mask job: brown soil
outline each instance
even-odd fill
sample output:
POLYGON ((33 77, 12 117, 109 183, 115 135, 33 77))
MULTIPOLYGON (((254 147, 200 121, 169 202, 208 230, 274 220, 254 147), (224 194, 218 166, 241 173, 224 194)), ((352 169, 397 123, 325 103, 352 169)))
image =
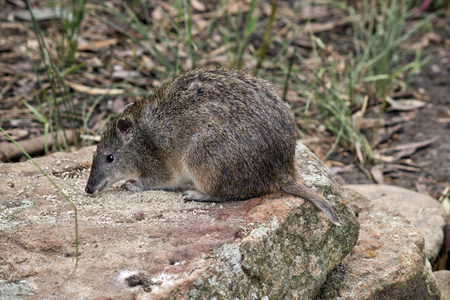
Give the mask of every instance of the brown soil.
MULTIPOLYGON (((416 165, 419 169, 415 172, 400 170, 395 170, 385 174, 384 178, 387 183, 414 190, 417 188, 416 184, 425 184, 426 191, 435 198, 440 198, 445 188, 450 186, 450 126, 448 112, 450 105, 450 74, 448 66, 441 66, 433 65, 412 78, 411 86, 415 89, 423 89, 428 99, 427 105, 420 109, 414 119, 405 123, 403 127, 389 143, 389 147, 426 140, 434 136, 439 138, 429 146, 419 149, 404 161, 411 165, 416 165), (439 121, 447 117, 447 122, 439 121)), ((367 177, 363 171, 355 168, 351 172, 339 174, 344 183, 374 183, 372 179, 367 177)), ((350 164, 353 157, 344 158, 343 152, 332 155, 331 159, 339 160, 350 164)), ((395 117, 394 112, 386 117, 395 117)), ((372 166, 367 165, 367 170, 372 166)))

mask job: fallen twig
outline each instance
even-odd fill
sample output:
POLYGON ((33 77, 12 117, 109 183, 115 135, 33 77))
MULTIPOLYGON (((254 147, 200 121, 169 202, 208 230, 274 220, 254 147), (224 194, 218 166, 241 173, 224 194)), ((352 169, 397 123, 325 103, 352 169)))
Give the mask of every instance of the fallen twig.
MULTIPOLYGON (((48 139, 48 147, 52 147, 55 141, 52 135, 47 136, 43 135, 18 142, 18 143, 25 151, 31 155, 35 155, 43 153, 45 148, 45 140, 48 139)), ((19 159, 23 154, 21 150, 15 145, 11 143, 0 143, 0 161, 5 162, 19 159)), ((70 144, 75 144, 76 139, 76 135, 74 130, 66 130, 65 132, 68 140, 70 144)), ((63 136, 63 132, 59 132, 57 136, 63 136)))

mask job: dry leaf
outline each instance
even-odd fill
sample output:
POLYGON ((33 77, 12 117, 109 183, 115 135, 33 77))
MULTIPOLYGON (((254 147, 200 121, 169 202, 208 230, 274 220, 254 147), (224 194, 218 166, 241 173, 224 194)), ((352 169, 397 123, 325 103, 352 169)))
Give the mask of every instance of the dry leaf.
POLYGON ((135 71, 120 70, 112 73, 112 78, 119 79, 123 79, 139 77, 139 72, 135 71))
POLYGON ((439 137, 434 137, 427 140, 422 141, 418 142, 403 144, 388 148, 381 150, 381 153, 387 153, 397 151, 407 150, 412 149, 416 149, 421 148, 427 146, 436 141, 439 137))
POLYGON ((376 158, 384 162, 391 163, 395 162, 404 157, 410 156, 412 154, 418 150, 416 149, 422 148, 429 145, 438 139, 440 137, 434 137, 424 141, 412 143, 404 144, 388 148, 383 149, 375 154, 376 158), (386 156, 381 154, 386 154, 395 152, 399 151, 391 156, 386 156))
MULTIPOLYGON (((72 17, 71 13, 64 9, 58 8, 53 9, 47 8, 32 8, 33 16, 37 22, 43 21, 47 21, 55 19, 61 19, 64 15, 66 19, 67 18, 72 17)), ((33 21, 29 10, 18 10, 11 13, 14 19, 18 20, 33 21)))
POLYGON ((385 183, 384 182, 384 180, 383 173, 384 169, 383 165, 376 165, 372 167, 370 171, 371 174, 376 183, 381 184, 385 183))
POLYGON ((418 110, 414 110, 406 112, 402 112, 397 116, 393 116, 388 119, 384 124, 390 126, 400 123, 401 123, 413 120, 417 115, 418 114, 418 110))
POLYGON ((377 151, 376 152, 375 150, 374 155, 376 159, 381 161, 384 162, 388 163, 392 163, 394 162, 394 158, 393 156, 389 156, 381 154, 377 151))
POLYGON ((437 34, 433 32, 427 32, 429 33, 425 33, 425 34, 430 41, 436 43, 440 43, 442 41, 441 37, 437 34))
POLYGON ((392 98, 388 97, 387 96, 386 100, 390 105, 390 106, 387 110, 392 111, 390 110, 394 110, 407 111, 412 110, 425 106, 426 104, 425 102, 415 99, 405 99, 393 100, 392 98))
POLYGON ((443 123, 450 124, 450 118, 439 118, 438 121, 438 123, 443 123))
POLYGON ((249 7, 247 3, 239 1, 235 1, 237 2, 231 2, 229 5, 228 9, 228 13, 231 15, 237 14, 239 12, 246 13, 249 9, 249 7))
POLYGON ((323 22, 317 23, 309 23, 305 26, 303 31, 305 32, 312 33, 317 33, 330 30, 335 28, 335 27, 344 25, 348 23, 350 23, 351 19, 349 18, 343 18, 341 19, 340 19, 324 23, 323 22))
POLYGON ((148 56, 144 55, 141 58, 144 66, 149 70, 152 70, 153 69, 155 65, 152 59, 151 60, 148 56))
POLYGON ((92 95, 116 95, 125 93, 126 92, 122 89, 111 89, 95 88, 72 82, 66 81, 66 84, 73 89, 77 91, 86 93, 92 95))
MULTIPOLYGON (((388 170, 402 170, 410 172, 419 172, 422 170, 418 167, 410 166, 406 165, 392 164, 386 164, 385 167, 388 170)), ((408 160, 402 160, 402 163, 407 163, 408 160)))
POLYGON ((80 137, 84 140, 99 142, 101 140, 101 136, 99 135, 94 136, 90 135, 82 135, 84 134, 80 135, 80 137))
POLYGON ((375 147, 385 142, 391 138, 393 134, 397 132, 402 128, 403 128, 404 124, 397 124, 396 126, 387 128, 380 128, 380 130, 378 132, 377 137, 374 143, 374 147, 375 147))
MULTIPOLYGON (((342 173, 353 172, 356 168, 354 164, 350 164, 352 165, 342 166, 332 166, 330 169, 331 173, 334 175, 342 173)), ((333 162, 333 164, 335 163, 337 162, 333 162)))
MULTIPOLYGON (((8 133, 14 140, 19 141, 17 140, 22 140, 29 136, 29 131, 24 129, 16 128, 14 129, 10 129, 9 128, 8 133)), ((1 132, 0 133, 0 142, 5 136, 4 140, 8 140, 9 142, 9 139, 7 139, 5 134, 1 132)))
POLYGON ((117 39, 107 39, 109 40, 95 41, 90 42, 86 43, 83 43, 78 45, 77 48, 78 51, 95 51, 95 50, 111 46, 117 44, 117 39))
POLYGON ((191 4, 194 9, 198 11, 201 11, 202 12, 206 10, 206 8, 203 2, 201 2, 197 0, 191 0, 191 4))
MULTIPOLYGON (((365 118, 363 117, 363 113, 361 110, 357 110, 352 116, 353 121, 357 126, 358 128, 362 129, 373 128, 377 126, 379 122, 379 119, 377 118, 365 118)), ((385 121, 383 120, 380 121, 380 126, 384 125, 385 121)))
POLYGON ((160 6, 156 6, 152 13, 152 20, 156 22, 158 22, 162 21, 164 17, 163 18, 162 8, 160 6))

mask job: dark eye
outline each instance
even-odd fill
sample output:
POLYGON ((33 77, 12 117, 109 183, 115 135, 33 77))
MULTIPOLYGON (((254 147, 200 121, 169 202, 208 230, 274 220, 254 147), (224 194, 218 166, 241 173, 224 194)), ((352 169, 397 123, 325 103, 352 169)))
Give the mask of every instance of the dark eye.
POLYGON ((109 162, 110 163, 114 161, 115 157, 114 159, 114 155, 108 155, 106 159, 108 163, 109 162))

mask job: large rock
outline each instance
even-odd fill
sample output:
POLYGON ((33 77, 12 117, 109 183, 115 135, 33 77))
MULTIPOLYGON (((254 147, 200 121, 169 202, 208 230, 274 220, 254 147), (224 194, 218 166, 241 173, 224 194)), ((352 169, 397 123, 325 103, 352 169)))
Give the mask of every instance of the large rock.
POLYGON ((346 190, 347 197, 358 217, 360 224, 360 234, 357 244, 350 254, 345 258, 341 265, 331 273, 316 299, 333 299, 364 300, 368 299, 415 300, 440 299, 440 291, 431 270, 431 266, 424 253, 424 238, 418 229, 406 218, 396 211, 375 205, 366 198, 355 191, 346 190))
POLYGON ((450 300, 450 270, 442 270, 440 271, 433 272, 433 273, 438 283, 439 287, 441 291, 441 300, 450 300))
POLYGON ((334 207, 344 225, 340 227, 334 226, 323 213, 307 201, 281 193, 245 201, 216 204, 206 203, 184 203, 180 193, 163 191, 127 192, 116 187, 93 196, 83 193, 88 174, 85 161, 91 161, 92 147, 73 154, 60 153, 37 160, 78 207, 80 258, 77 271, 65 282, 74 267, 74 214, 70 206, 49 182, 30 162, 0 165, 0 281, 0 294, 10 298, 19 296, 41 299, 92 299, 96 297, 110 297, 114 299, 159 299, 163 298, 224 299, 309 299, 315 295, 331 270, 336 267, 355 245, 359 227, 356 217, 340 195, 340 189, 325 166, 300 143, 297 148, 297 169, 305 181, 322 193, 334 207))
POLYGON ((379 206, 390 208, 399 212, 412 221, 424 236, 425 240, 425 255, 433 264, 437 258, 442 246, 444 237, 443 229, 446 223, 445 218, 445 212, 441 204, 432 197, 396 186, 371 184, 364 184, 360 185, 347 185, 346 187, 354 190, 367 197, 373 203, 379 206))

